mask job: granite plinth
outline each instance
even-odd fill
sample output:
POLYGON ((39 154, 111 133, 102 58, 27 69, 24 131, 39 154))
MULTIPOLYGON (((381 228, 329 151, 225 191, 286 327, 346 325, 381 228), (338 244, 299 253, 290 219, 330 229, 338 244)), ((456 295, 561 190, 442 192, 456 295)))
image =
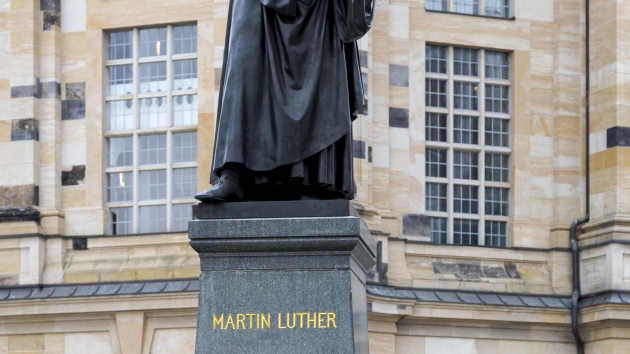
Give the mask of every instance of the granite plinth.
MULTIPOLYGON (((229 218, 229 213, 223 213, 221 218, 198 220, 189 222, 190 245, 200 254, 201 268, 196 354, 236 352, 241 353, 337 353, 368 354, 368 349, 365 274, 375 263, 376 243, 364 224, 350 207, 344 212, 336 209, 337 216, 271 217, 269 212, 261 210, 253 215, 268 215, 260 218, 243 218, 242 210, 255 207, 270 208, 266 202, 258 202, 253 205, 236 206, 236 218, 229 218)), ((291 202, 294 210, 311 210, 310 215, 323 215, 326 211, 312 212, 314 207, 299 205, 307 202, 291 202)))
POLYGON ((210 203, 203 203, 196 206, 196 211, 197 219, 221 219, 264 218, 291 218, 296 217, 300 218, 311 217, 326 217, 359 216, 349 200, 307 200, 305 201, 273 201, 251 202, 233 202, 212 204, 210 203))

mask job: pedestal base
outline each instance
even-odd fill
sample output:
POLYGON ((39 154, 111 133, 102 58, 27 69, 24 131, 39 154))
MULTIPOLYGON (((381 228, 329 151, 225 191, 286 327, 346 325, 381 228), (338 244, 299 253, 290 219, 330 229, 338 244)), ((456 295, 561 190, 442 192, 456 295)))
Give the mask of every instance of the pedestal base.
MULTIPOLYGON (((374 264, 376 246, 373 238, 347 201, 336 201, 335 216, 311 217, 316 201, 302 202, 278 202, 277 207, 299 215, 301 206, 306 217, 275 218, 268 210, 256 214, 271 216, 266 218, 244 219, 242 215, 235 215, 238 219, 229 219, 229 213, 213 213, 205 209, 204 216, 220 215, 223 219, 196 220, 189 223, 189 235, 192 247, 200 254, 202 274, 200 280, 199 310, 196 349, 196 354, 223 353, 271 353, 275 354, 316 353, 368 354, 367 320, 365 286, 365 274, 374 264)), ((256 204, 269 209, 269 203, 240 203, 236 208, 256 208, 256 204)), ((223 210, 231 208, 223 204, 223 210)))

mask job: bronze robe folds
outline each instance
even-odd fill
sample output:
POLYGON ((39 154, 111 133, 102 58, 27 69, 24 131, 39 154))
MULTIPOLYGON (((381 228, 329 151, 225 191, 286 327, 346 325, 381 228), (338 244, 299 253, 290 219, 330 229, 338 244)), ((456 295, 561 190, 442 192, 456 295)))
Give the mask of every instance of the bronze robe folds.
POLYGON ((220 93, 211 183, 215 181, 226 163, 239 164, 249 174, 246 192, 265 184, 278 186, 292 183, 321 188, 337 193, 337 197, 352 198, 354 191, 352 171, 352 148, 351 125, 356 111, 365 105, 357 47, 355 42, 370 30, 374 9, 373 0, 231 0, 230 4, 220 93))

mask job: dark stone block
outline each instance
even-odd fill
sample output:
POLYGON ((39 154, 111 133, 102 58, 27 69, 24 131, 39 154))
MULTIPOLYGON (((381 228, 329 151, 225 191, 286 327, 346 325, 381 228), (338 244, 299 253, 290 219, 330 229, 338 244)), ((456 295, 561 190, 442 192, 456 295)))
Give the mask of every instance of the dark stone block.
POLYGON ((630 127, 617 126, 607 129, 607 148, 611 148, 619 146, 626 147, 630 146, 630 127))
POLYGON ((407 109, 389 107, 389 126, 397 128, 409 128, 409 110, 407 109))
POLYGON ((84 165, 80 166, 72 166, 72 171, 62 171, 61 182, 62 186, 66 186, 79 185, 83 183, 85 178, 85 172, 86 170, 84 165))
POLYGON ((402 214, 402 232, 403 236, 431 236, 431 229, 430 220, 427 216, 419 214, 402 214))
POLYGON ((405 87, 409 87, 409 73, 408 66, 394 65, 389 65, 389 85, 392 86, 405 87))
MULTIPOLYGON (((5 222, 25 222, 34 221, 39 222, 40 218, 40 213, 35 208, 31 207, 24 207, 22 208, 0 208, 0 223, 5 222)), ((0 187, 0 200, 2 197, 2 192, 3 187, 0 187)))
POLYGON ((88 245, 87 238, 73 238, 72 241, 73 250, 86 250, 88 249, 88 245))
POLYGON ((518 271, 516 265, 512 262, 505 262, 505 269, 507 274, 509 278, 514 279, 521 279, 520 273, 518 271))
POLYGON ((457 264, 446 263, 438 262, 440 261, 435 261, 432 263, 434 271, 437 274, 455 274, 459 272, 459 268, 457 264))
POLYGON ((70 100, 62 101, 62 120, 72 120, 85 119, 85 99, 77 99, 75 100, 70 100))
POLYGON ((353 140, 353 157, 356 158, 361 159, 365 159, 366 157, 366 142, 364 141, 357 140, 353 140))
POLYGON ((361 73, 363 88, 365 94, 367 95, 368 93, 368 74, 366 73, 361 73))
POLYGON ((366 68, 368 68, 368 52, 364 50, 360 50, 359 53, 360 66, 366 68))
POLYGON ((281 218, 304 217, 331 217, 358 216, 350 201, 346 200, 311 200, 307 201, 282 201, 278 202, 274 201, 250 202, 221 203, 215 204, 205 203, 199 204, 197 209, 198 215, 198 219, 202 220, 207 219, 239 219, 262 218, 281 218))
POLYGON ((372 146, 368 146, 368 162, 371 163, 373 162, 373 153, 372 153, 373 151, 372 146))
POLYGON ((42 90, 41 92, 41 96, 40 98, 44 99, 48 99, 52 98, 56 99, 60 99, 61 95, 61 87, 60 83, 53 81, 49 82, 45 82, 41 83, 42 90))
POLYGON ((40 10, 43 11, 61 11, 60 0, 40 0, 40 10))
POLYGON ((39 217, 38 213, 36 214, 34 209, 27 207, 37 206, 39 201, 39 190, 38 186, 30 185, 24 185, 22 186, 0 187, 0 207, 6 207, 0 214, 6 217, 11 217, 28 218, 36 216, 39 217))
POLYGON ((38 98, 40 97, 40 93, 39 86, 37 85, 30 85, 28 86, 19 86, 11 87, 11 98, 16 98, 33 97, 38 98))
POLYGON ((52 26, 55 26, 60 27, 60 22, 61 18, 60 13, 59 11, 44 11, 43 14, 43 31, 47 31, 51 30, 52 26))
POLYGON ((455 274, 458 280, 469 281, 478 281, 484 276, 481 270, 481 266, 479 264, 463 263, 458 263, 459 272, 455 274))
POLYGON ((214 71, 214 81, 215 91, 219 92, 220 88, 222 72, 222 69, 220 68, 215 68, 214 71))
POLYGON ((487 278, 506 278, 508 277, 504 268, 500 267, 483 266, 483 272, 487 278))
POLYGON ((85 82, 79 82, 75 83, 67 83, 66 86, 66 100, 81 100, 86 98, 86 86, 85 82))
POLYGON ((39 127, 38 120, 30 118, 31 119, 24 119, 12 120, 11 131, 11 141, 35 140, 39 142, 39 127))

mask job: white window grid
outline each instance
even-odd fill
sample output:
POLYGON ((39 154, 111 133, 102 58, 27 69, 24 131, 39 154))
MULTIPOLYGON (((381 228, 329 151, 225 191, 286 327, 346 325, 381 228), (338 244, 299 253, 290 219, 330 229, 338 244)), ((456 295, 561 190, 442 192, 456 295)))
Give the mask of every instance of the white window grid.
POLYGON ((479 196, 478 191, 479 187, 470 185, 454 185, 454 212, 460 214, 478 214, 479 210, 479 196))
POLYGON ((454 71, 455 75, 468 76, 478 77, 478 50, 474 49, 466 48, 454 48, 454 71))
POLYGON ((507 241, 507 223, 502 221, 485 221, 485 245, 491 247, 506 247, 507 241))
POLYGON ((489 153, 487 152, 485 156, 485 181, 492 182, 509 183, 510 163, 510 156, 503 154, 489 153))
POLYGON ((435 45, 426 45, 426 72, 445 74, 447 73, 447 48, 443 46, 435 45))
POLYGON ((485 211, 486 215, 503 216, 509 216, 509 189, 505 188, 491 187, 486 187, 485 192, 485 211))
POLYGON ((438 79, 432 79, 426 78, 426 106, 446 108, 448 103, 448 96, 447 81, 438 79))
POLYGON ((454 159, 453 163, 454 169, 454 178, 464 180, 479 180, 479 153, 474 151, 458 151, 454 151, 454 159))
MULTIPOLYGON (((197 202, 192 197, 173 199, 172 181, 173 169, 184 168, 197 168, 196 152, 194 161, 180 162, 173 162, 173 133, 197 132, 197 119, 191 115, 197 113, 197 87, 175 91, 173 87, 174 79, 174 61, 198 59, 196 44, 193 53, 173 54, 173 29, 179 25, 160 26, 166 30, 166 41, 160 41, 160 56, 140 56, 140 28, 131 29, 132 42, 132 57, 105 61, 107 75, 105 104, 107 125, 106 138, 133 137, 133 165, 121 167, 106 167, 106 206, 110 209, 110 220, 114 211, 123 217, 114 223, 109 222, 108 233, 112 234, 112 227, 117 227, 116 234, 127 234, 182 231, 183 220, 192 218, 192 210, 184 210, 197 202), (165 163, 146 165, 140 165, 140 136, 165 133, 167 142, 165 163), (164 91, 140 93, 140 64, 166 62, 166 86, 164 91), (165 198, 156 200, 140 200, 140 171, 166 170, 165 198), (188 117, 174 124, 173 101, 181 96, 185 103, 187 97, 194 110, 190 108, 188 117), (122 86, 110 93, 110 68, 124 66, 133 70, 124 70, 122 75, 113 76, 122 86), (162 108, 149 110, 150 114, 141 122, 141 102, 146 103, 150 99, 153 104, 160 102, 162 108), (107 181, 109 177, 124 181, 124 186, 107 188, 107 181), (121 189, 132 198, 109 198, 112 195, 120 194, 121 189), (147 222, 141 225, 140 213, 147 222)), ((107 43, 106 50, 115 50, 114 46, 107 43)), ((146 52, 154 49, 147 46, 146 52)), ((196 37, 188 39, 196 42, 196 37)))
POLYGON ((430 141, 443 142, 447 141, 447 114, 431 113, 426 113, 426 140, 430 141))
POLYGON ((471 82, 455 81, 454 84, 454 105, 455 109, 478 111, 478 83, 471 82))
POLYGON ((432 243, 437 244, 446 244, 448 235, 447 228, 448 218, 439 218, 433 217, 430 218, 431 228, 431 233, 432 243))
POLYGON ((509 54, 504 52, 498 52, 486 51, 485 54, 486 58, 485 63, 485 72, 487 78, 496 79, 502 79, 509 80, 510 76, 510 67, 509 54))
POLYGON ((447 212, 447 203, 448 199, 447 188, 447 184, 437 183, 427 183, 426 200, 427 198, 427 210, 438 212, 447 212))
POLYGON ((477 245, 479 241, 479 220, 461 219, 455 219, 454 226, 454 243, 462 245, 477 245))
POLYGON ((478 117, 471 116, 455 115, 454 118, 454 142, 461 144, 468 144, 477 145, 479 141, 479 136, 478 117))
POLYGON ((140 93, 162 92, 166 92, 167 81, 166 80, 166 61, 161 62, 145 63, 139 65, 140 73, 140 93))
MULTIPOLYGON (((479 72, 477 77, 454 75, 454 46, 442 45, 447 55, 447 69, 445 73, 426 72, 427 89, 429 80, 446 81, 446 107, 433 107, 429 104, 425 104, 427 123, 427 131, 426 148, 448 150, 447 159, 448 163, 447 178, 425 177, 427 198, 427 216, 434 218, 447 218, 447 240, 450 245, 455 242, 455 220, 477 220, 475 226, 478 230, 478 235, 485 235, 485 221, 500 222, 506 223, 511 220, 509 216, 485 215, 485 187, 507 188, 511 193, 509 181, 486 181, 485 172, 485 164, 486 153, 508 155, 508 164, 513 163, 509 157, 512 151, 510 142, 511 138, 511 112, 488 112, 485 108, 485 99, 479 100, 479 106, 477 111, 456 109, 454 103, 454 86, 456 81, 476 83, 478 97, 485 98, 485 84, 506 86, 511 89, 511 77, 507 79, 487 77, 486 72, 485 49, 478 49, 478 66, 479 72), (472 214, 455 212, 455 185, 463 186, 468 185, 477 187, 477 214, 472 214), (476 179, 467 179, 455 178, 455 161, 454 157, 457 151, 477 153, 477 166, 478 170, 476 179), (459 143, 455 141, 455 116, 465 116, 477 118, 477 144, 459 143), (428 137, 433 125, 430 118, 438 115, 446 115, 446 141, 436 141, 428 137), (436 184, 445 185, 447 191, 438 197, 435 188, 436 184), (437 202, 443 202, 446 198, 446 207, 436 208, 437 202), (492 124, 499 128, 497 132, 492 124)), ((477 237, 475 245, 485 246, 485 237, 477 237)), ((435 49, 440 44, 427 44, 435 49)), ((513 169, 510 165, 506 167, 510 174, 513 169)), ((430 98, 428 89, 425 99, 430 98)), ((511 96, 507 97, 511 104, 511 96)), ((461 231, 458 236, 461 241, 461 231)), ((427 56, 427 61, 432 60, 427 56)), ((510 68, 506 71, 510 74, 510 68)))
POLYGON ((493 118, 487 117, 485 120, 485 139, 486 145, 490 146, 503 147, 508 148, 510 145, 510 120, 502 118, 493 118))
POLYGON ((427 10, 440 11, 476 15, 503 18, 510 18, 512 11, 512 0, 426 0, 425 6, 427 10))
POLYGON ((485 107, 487 112, 506 113, 510 113, 510 87, 506 85, 492 84, 486 83, 485 107))
POLYGON ((426 149, 426 174, 428 177, 447 178, 447 169, 448 165, 447 160, 447 150, 439 149, 426 149))

